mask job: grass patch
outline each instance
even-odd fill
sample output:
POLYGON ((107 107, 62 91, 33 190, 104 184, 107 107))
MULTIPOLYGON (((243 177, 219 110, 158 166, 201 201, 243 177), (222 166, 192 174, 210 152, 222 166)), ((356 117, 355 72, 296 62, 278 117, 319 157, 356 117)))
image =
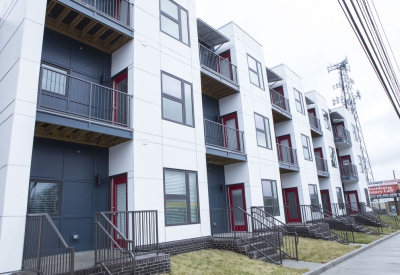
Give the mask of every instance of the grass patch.
POLYGON ((374 235, 358 232, 354 232, 354 241, 355 243, 368 244, 373 242, 383 237, 380 235, 374 235))
POLYGON ((394 229, 386 227, 383 227, 383 234, 385 235, 389 235, 394 233, 398 231, 398 229, 394 229))
POLYGON ((267 263, 260 260, 255 260, 243 255, 229 251, 210 249, 212 250, 203 250, 176 255, 171 257, 171 274, 174 275, 189 274, 194 275, 199 274, 213 274, 226 275, 230 274, 257 275, 299 275, 308 271, 308 269, 294 269, 267 263))
POLYGON ((318 240, 309 238, 305 238, 299 237, 298 252, 299 256, 299 260, 303 261, 319 263, 325 263, 330 261, 350 252, 355 250, 361 246, 354 246, 344 245, 334 241, 330 241, 318 240))

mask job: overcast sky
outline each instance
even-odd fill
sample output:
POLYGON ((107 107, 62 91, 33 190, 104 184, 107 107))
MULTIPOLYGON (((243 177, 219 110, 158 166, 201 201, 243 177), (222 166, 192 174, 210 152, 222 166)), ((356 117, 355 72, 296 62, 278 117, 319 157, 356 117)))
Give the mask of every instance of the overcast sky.
MULTIPOLYGON (((353 91, 360 90, 362 99, 357 101, 357 107, 374 176, 375 181, 393 178, 392 170, 396 170, 396 176, 400 179, 400 121, 390 103, 354 33, 341 9, 337 0, 251 0, 244 1, 233 0, 196 0, 197 16, 212 26, 218 28, 232 20, 255 39, 263 45, 266 66, 271 67, 284 63, 301 77, 303 81, 304 93, 315 89, 327 99, 329 107, 333 108, 332 99, 340 94, 340 90, 333 90, 332 86, 338 82, 337 70, 328 74, 327 68, 329 64, 340 63, 347 55, 351 69, 350 76, 355 82, 353 91)), ((400 0, 374 0, 375 5, 395 55, 400 63, 400 27, 398 13, 400 9, 400 0)))

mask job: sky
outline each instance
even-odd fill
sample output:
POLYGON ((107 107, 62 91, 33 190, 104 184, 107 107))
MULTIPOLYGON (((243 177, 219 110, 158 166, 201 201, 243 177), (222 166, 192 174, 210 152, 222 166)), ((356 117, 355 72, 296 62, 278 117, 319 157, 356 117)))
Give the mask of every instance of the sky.
MULTIPOLYGON (((332 99, 340 95, 340 90, 333 90, 332 86, 339 82, 337 71, 328 73, 327 68, 330 64, 339 63, 347 57, 351 68, 349 75, 354 81, 353 92, 359 89, 362 99, 357 101, 357 108, 369 157, 371 164, 375 181, 393 179, 393 170, 396 170, 396 178, 400 179, 400 121, 393 108, 343 12, 337 0, 249 0, 245 1, 233 0, 196 0, 197 16, 217 29, 232 20, 263 46, 266 67, 272 67, 284 63, 302 78, 304 92, 316 90, 327 99, 329 107, 333 108, 332 99)), ((398 16, 400 8, 400 0, 375 0, 374 3, 383 25, 395 56, 400 63, 400 27, 398 16)), ((395 71, 400 79, 400 71, 395 71)))

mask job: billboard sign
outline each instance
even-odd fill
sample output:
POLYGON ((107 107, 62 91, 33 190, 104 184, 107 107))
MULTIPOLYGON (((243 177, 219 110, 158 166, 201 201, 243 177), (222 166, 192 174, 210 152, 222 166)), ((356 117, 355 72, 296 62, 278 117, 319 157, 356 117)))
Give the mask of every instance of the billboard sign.
POLYGON ((400 179, 398 180, 390 180, 380 181, 368 183, 368 187, 370 195, 370 198, 389 198, 400 197, 400 179))

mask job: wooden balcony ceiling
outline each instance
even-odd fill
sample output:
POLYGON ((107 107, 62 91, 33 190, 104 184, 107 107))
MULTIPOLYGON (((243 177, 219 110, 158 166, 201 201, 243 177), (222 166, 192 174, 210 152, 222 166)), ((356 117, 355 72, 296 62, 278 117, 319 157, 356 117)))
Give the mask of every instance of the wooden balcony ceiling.
POLYGON ((49 0, 47 5, 46 14, 45 26, 50 29, 54 30, 72 38, 83 42, 84 43, 109 53, 113 53, 133 38, 129 37, 106 25, 104 25, 94 19, 87 17, 71 8, 60 3, 55 0, 49 0))
POLYGON ((116 145, 120 144, 129 140, 129 139, 101 133, 87 131, 74 128, 66 127, 59 125, 40 122, 37 121, 35 125, 35 131, 34 135, 38 137, 48 138, 53 139, 65 141, 96 146, 109 148, 116 145))

